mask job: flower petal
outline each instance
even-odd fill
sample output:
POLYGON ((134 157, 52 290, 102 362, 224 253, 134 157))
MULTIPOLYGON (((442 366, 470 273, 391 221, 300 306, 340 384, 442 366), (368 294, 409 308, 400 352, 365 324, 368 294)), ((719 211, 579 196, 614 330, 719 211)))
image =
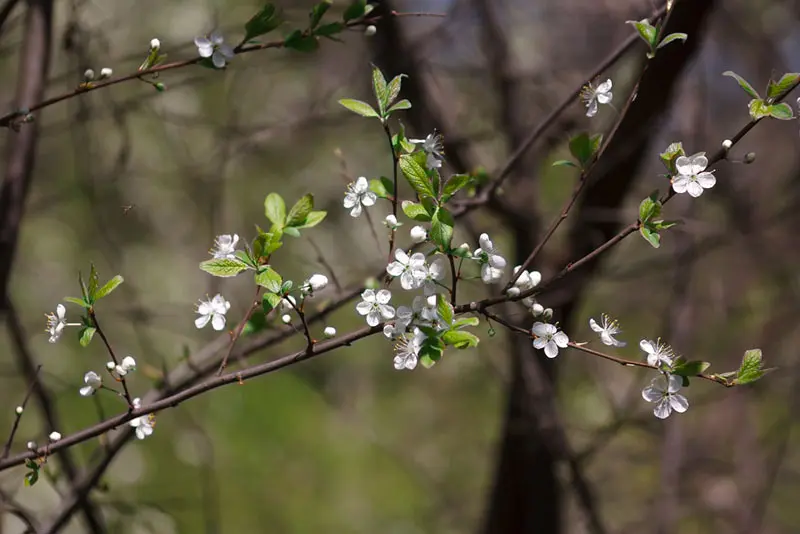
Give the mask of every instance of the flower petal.
POLYGON ((219 50, 215 50, 212 55, 212 61, 213 65, 217 68, 223 68, 226 63, 226 58, 219 50))
POLYGON ((663 392, 659 390, 651 385, 647 387, 642 390, 642 397, 649 402, 656 402, 663 397, 663 392))
POLYGON ((212 320, 212 326, 216 331, 220 331, 224 329, 226 321, 225 316, 218 314, 214 314, 212 320))
POLYGON ((689 405, 688 400, 682 395, 679 394, 669 395, 669 402, 671 409, 679 413, 684 413, 688 409, 689 405))
POLYGON ((714 186, 716 182, 715 176, 710 172, 703 172, 697 175, 697 182, 704 188, 710 188, 714 186))
POLYGON ((660 419, 664 419, 668 417, 672 410, 668 399, 664 398, 657 402, 654 408, 653 412, 656 417, 660 419))
POLYGON ((595 97, 591 97, 593 98, 587 102, 587 109, 586 116, 591 118, 595 116, 598 110, 598 103, 595 97))
POLYGON ((601 328, 599 324, 596 322, 594 318, 590 318, 589 321, 589 325, 592 330, 597 333, 603 332, 603 328, 601 328))
POLYGON ((373 304, 369 302, 364 301, 357 303, 356 309, 359 314, 363 316, 368 314, 373 308, 373 304))
POLYGON ((569 340, 568 336, 564 332, 560 331, 553 335, 553 340, 558 347, 565 348, 568 346, 569 340))
POLYGON ((703 192, 702 186, 695 180, 688 181, 687 189, 687 193, 694 198, 701 196, 703 192))
POLYGON ((683 175, 680 175, 672 179, 672 186, 673 190, 677 193, 686 193, 689 182, 689 178, 683 175))
POLYGON ((558 347, 554 341, 549 341, 544 348, 545 355, 549 358, 555 358, 558 354, 558 347))
POLYGON ((211 318, 211 316, 210 315, 201 315, 201 316, 195 319, 195 325, 199 330, 207 325, 211 318))
POLYGON ((691 161, 688 157, 684 156, 680 156, 675 160, 675 165, 677 172, 681 175, 689 175, 694 174, 690 171, 692 171, 691 161))

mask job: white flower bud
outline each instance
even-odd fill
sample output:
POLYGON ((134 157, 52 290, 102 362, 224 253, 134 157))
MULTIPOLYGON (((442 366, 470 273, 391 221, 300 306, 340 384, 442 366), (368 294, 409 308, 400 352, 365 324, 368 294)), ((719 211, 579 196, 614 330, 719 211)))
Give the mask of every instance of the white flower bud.
POLYGON ((535 318, 543 314, 545 310, 543 306, 542 305, 538 303, 534 303, 531 307, 531 312, 535 318))
POLYGON ((36 449, 37 448, 37 444, 33 441, 28 441, 26 445, 27 449, 32 451, 36 449))
POLYGON ((122 367, 127 371, 131 371, 136 369, 136 363, 135 359, 131 356, 126 356, 122 361, 122 367))
POLYGON ((520 295, 521 291, 519 287, 514 286, 514 287, 509 288, 506 292, 506 294, 510 297, 516 297, 520 295))
POLYGON ((94 79, 95 77, 95 72, 91 69, 86 69, 84 73, 84 80, 86 81, 90 81, 94 79))
POLYGON ((418 226, 411 227, 410 234, 411 239, 415 243, 420 243, 424 242, 427 238, 427 232, 423 226, 418 226))
POLYGON ((150 49, 153 50, 159 50, 160 48, 160 40, 156 38, 153 38, 150 42, 150 49))
POLYGON ((373 25, 368 25, 365 29, 364 33, 366 37, 370 37, 375 35, 377 31, 377 28, 373 25))
POLYGON ((401 225, 398 223, 397 218, 392 214, 388 214, 385 218, 384 222, 388 228, 393 229, 397 228, 397 227, 401 225))
POLYGON ((755 152, 748 152, 745 156, 743 162, 746 164, 754 163, 756 156, 755 152))
POLYGON ((107 361, 106 368, 110 371, 111 371, 115 369, 116 365, 113 361, 109 361, 108 363, 107 361))
POLYGON ((54 431, 50 433, 49 436, 50 441, 55 442, 61 439, 62 435, 58 432, 54 431))
POLYGON ((471 249, 470 250, 470 246, 466 243, 462 243, 459 247, 456 248, 466 251, 466 253, 469 253, 471 249))
POLYGON ((286 324, 292 323, 291 322, 292 319, 290 314, 284 314, 281 318, 282 322, 286 324))
POLYGON ((723 149, 728 150, 732 147, 732 141, 728 139, 725 139, 722 143, 722 145, 723 149))
POLYGON ((15 411, 17 415, 21 415, 23 413, 24 409, 22 406, 17 406, 15 409, 15 411))
POLYGON ((290 311, 295 309, 296 303, 296 299, 290 295, 286 295, 281 301, 281 311, 284 312, 290 311))
POLYGON ((113 74, 113 70, 110 68, 106 67, 101 69, 100 74, 100 79, 105 79, 110 78, 113 74))
POLYGON ((336 334, 336 330, 334 327, 328 326, 324 329, 323 333, 326 338, 331 338, 335 336, 336 334))
POLYGON ((309 278, 308 282, 314 291, 319 291, 323 289, 327 286, 328 282, 328 278, 324 275, 320 274, 314 274, 309 278))
POLYGON ((544 308, 543 314, 542 314, 546 321, 551 319, 553 315, 553 311, 552 308, 546 308, 545 310, 544 308))

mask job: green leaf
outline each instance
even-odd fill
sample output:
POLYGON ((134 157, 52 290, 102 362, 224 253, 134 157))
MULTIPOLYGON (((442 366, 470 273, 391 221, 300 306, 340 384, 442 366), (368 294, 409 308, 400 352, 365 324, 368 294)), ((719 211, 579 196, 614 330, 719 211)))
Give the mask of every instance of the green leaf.
POLYGON ((393 112, 401 110, 410 109, 412 106, 409 100, 405 99, 399 101, 393 105, 387 110, 387 114, 393 113, 393 112))
POLYGON ((762 100, 760 99, 751 100, 748 107, 750 116, 755 120, 758 120, 764 117, 770 116, 771 111, 771 107, 762 100))
POLYGON ((754 382, 773 369, 763 369, 762 353, 760 349, 752 349, 745 352, 740 368, 737 372, 737 376, 733 383, 740 385, 754 382))
POLYGON ((421 204, 425 209, 431 218, 438 209, 438 205, 433 197, 423 197, 421 200, 421 204))
POLYGON ((686 155, 681 142, 675 142, 670 144, 664 152, 660 154, 660 159, 670 174, 676 174, 677 170, 675 166, 675 162, 678 157, 686 155))
POLYGON ((657 47, 659 49, 674 41, 679 40, 685 42, 688 37, 687 33, 672 33, 663 38, 657 47))
POLYGON ((770 114, 771 117, 781 120, 790 120, 794 118, 793 111, 790 105, 786 103, 780 103, 769 106, 770 114))
POLYGON ((440 360, 444 349, 444 342, 438 337, 433 336, 431 337, 427 337, 423 342, 419 354, 419 360, 423 367, 428 368, 432 367, 437 362, 440 360))
POLYGON ((288 227, 284 229, 285 236, 286 235, 288 235, 295 238, 299 238, 301 234, 300 234, 299 230, 295 227, 288 227))
POLYGON ((423 167, 419 165, 412 155, 401 155, 399 161, 399 165, 404 175, 413 189, 421 196, 425 196, 436 197, 430 181, 423 167))
POLYGON ((723 76, 728 76, 734 78, 746 93, 750 95, 752 98, 760 100, 760 96, 754 88, 743 78, 734 72, 732 71, 727 71, 723 73, 723 76))
POLYGON ((278 227, 283 227, 286 217, 286 211, 285 202, 279 194, 275 193, 270 193, 265 199, 265 215, 269 221, 278 227))
MULTIPOLYGON (((388 106, 392 105, 395 101, 399 95, 400 89, 401 91, 402 78, 407 76, 404 74, 399 74, 392 79, 388 84, 387 89, 386 101, 388 106)), ((411 103, 406 100, 400 102, 396 105, 392 107, 394 108, 402 102, 408 102, 407 106, 399 109, 407 109, 411 107, 411 103)))
POLYGON ((639 219, 642 224, 646 224, 654 217, 656 217, 660 214, 662 205, 658 198, 658 191, 654 191, 650 196, 646 198, 640 203, 639 212, 639 219))
POLYGON ((586 163, 588 163, 594 154, 596 144, 594 138, 590 138, 588 134, 584 132, 570 139, 569 146, 571 154, 577 159, 581 167, 585 167, 586 163))
POLYGON ((282 299, 281 296, 274 293, 265 293, 262 298, 262 306, 264 313, 268 313, 279 305, 282 299))
POLYGON ((651 49, 655 47, 657 35, 657 29, 649 23, 648 19, 643 19, 640 21, 626 21, 627 24, 633 25, 640 36, 648 45, 651 49))
POLYGON ((82 276, 82 274, 79 270, 79 285, 81 289, 84 301, 91 303, 91 298, 90 300, 88 290, 82 276))
POLYGON ((243 336, 255 334, 266 329, 267 325, 266 314, 262 309, 258 310, 254 310, 242 331, 243 336))
POLYGON ((661 230, 668 229, 682 223, 679 221, 655 220, 654 221, 650 221, 649 225, 652 229, 657 230, 661 230))
POLYGON ((299 229, 311 228, 316 226, 324 220, 327 214, 327 211, 320 210, 310 212, 306 218, 303 224, 294 226, 294 228, 299 229))
POLYGON ((388 106, 387 101, 388 91, 386 79, 378 67, 373 64, 372 71, 372 79, 373 91, 375 95, 377 103, 378 103, 381 116, 385 116, 386 110, 388 106))
POLYGON ((79 305, 80 306, 87 309, 91 308, 91 304, 88 303, 82 299, 74 297, 64 297, 64 301, 79 305))
POLYGON ((284 42, 284 47, 290 49, 305 53, 316 51, 319 47, 318 37, 312 35, 308 35, 299 30, 296 30, 288 35, 284 42))
POLYGON ((330 38, 335 35, 341 33, 346 27, 343 23, 336 21, 338 22, 333 22, 324 24, 320 26, 314 31, 314 35, 321 37, 325 37, 330 38))
POLYGON ((277 293, 281 291, 282 283, 282 276, 269 266, 264 266, 260 272, 255 275, 255 283, 265 288, 272 293, 277 293))
POLYGON ((454 223, 452 215, 444 208, 439 208, 434 214, 431 220, 431 224, 430 237, 432 241, 440 246, 442 250, 449 250, 453 234, 453 229, 454 223))
POLYGON ((767 92, 767 98, 773 102, 784 96, 800 82, 800 73, 785 73, 777 82, 769 81, 767 92))
POLYGON ((370 190, 376 194, 380 198, 389 198, 391 195, 387 189, 383 181, 376 179, 371 179, 369 183, 370 185, 370 190))
POLYGON ((429 222, 431 218, 426 209, 421 204, 406 200, 402 202, 401 206, 404 213, 410 218, 416 221, 423 222, 429 222))
POLYGON ((479 342, 479 338, 470 332, 450 330, 441 335, 443 340, 446 345, 454 346, 457 349, 464 349, 477 346, 479 342))
POLYGON ((287 280, 282 283, 280 293, 286 295, 284 294, 288 294, 291 290, 293 286, 293 282, 291 280, 287 280))
POLYGON ((312 194, 306 194, 296 202, 289 212, 286 218, 286 226, 296 226, 304 223, 306 219, 313 209, 314 205, 314 199, 312 194))
POLYGON ((309 15, 309 28, 312 29, 316 28, 318 26, 326 12, 328 11, 332 4, 332 0, 324 0, 317 4, 313 7, 309 15))
POLYGON ((33 470, 26 473, 24 477, 24 484, 29 487, 35 485, 39 478, 39 473, 38 468, 37 470, 33 470))
POLYGON ((673 367, 672 373, 678 375, 686 377, 690 377, 699 375, 705 372, 711 365, 709 362, 701 361, 691 361, 687 362, 683 362, 673 367))
POLYGON ((449 325, 453 322, 454 316, 454 311, 453 307, 447 300, 444 295, 440 293, 437 296, 437 310, 438 314, 447 325, 449 325))
POLYGON ((345 10, 343 14, 344 23, 361 17, 366 14, 366 8, 367 4, 366 0, 354 0, 345 10))
POLYGON ((394 195, 394 184, 393 180, 388 178, 389 177, 381 176, 380 181, 389 195, 394 195))
POLYGON ((648 241, 654 248, 660 248, 660 237, 658 233, 651 228, 647 226, 642 226, 640 229, 640 233, 644 239, 648 241))
POLYGON ((558 160, 554 162, 553 162, 551 166, 556 167, 561 166, 565 166, 578 168, 578 164, 577 166, 574 162, 567 160, 558 160))
POLYGON ((451 330, 459 329, 467 326, 476 327, 480 325, 480 320, 476 317, 468 317, 466 318, 462 318, 455 321, 451 326, 451 330))
POLYGON ((204 261, 199 264, 200 269, 214 276, 221 277, 232 277, 247 269, 247 265, 243 262, 237 259, 219 258, 215 258, 204 261))
POLYGON ((263 8, 252 17, 245 25, 245 36, 243 41, 248 41, 253 38, 270 32, 282 24, 281 12, 273 5, 268 2, 263 8))
POLYGON ((114 277, 101 287, 99 288, 95 294, 95 300, 102 298, 106 296, 116 289, 124 280, 121 275, 116 275, 114 277))
POLYGON ((79 331, 79 335, 80 345, 83 347, 87 347, 90 343, 97 329, 93 327, 84 327, 79 331))
POLYGON ((94 264, 90 264, 90 270, 88 290, 89 302, 93 302, 97 299, 95 298, 99 282, 99 277, 94 264))
POLYGON ((451 197, 460 190, 468 184, 471 179, 471 176, 467 174, 456 174, 452 175, 446 183, 443 189, 443 197, 451 197))
POLYGON ((354 99, 342 99, 338 102, 346 108, 351 111, 365 117, 373 117, 380 118, 380 116, 368 103, 354 99))

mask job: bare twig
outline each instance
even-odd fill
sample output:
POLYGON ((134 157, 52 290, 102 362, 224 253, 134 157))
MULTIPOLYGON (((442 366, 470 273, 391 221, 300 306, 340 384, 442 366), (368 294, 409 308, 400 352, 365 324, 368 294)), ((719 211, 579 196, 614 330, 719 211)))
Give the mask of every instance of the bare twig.
POLYGON ((38 380, 38 375, 41 368, 41 363, 36 368, 34 377, 29 386, 20 407, 23 409, 15 412, 15 417, 11 431, 4 447, 2 455, 0 459, 4 459, 8 456, 21 419, 30 397, 34 389, 36 380, 38 380))
POLYGON ((240 322, 232 336, 226 353, 223 357, 216 375, 221 376, 227 365, 230 356, 238 339, 241 337, 244 328, 255 310, 260 305, 258 297, 259 297, 261 290, 261 286, 257 285, 253 301, 251 305, 240 322))

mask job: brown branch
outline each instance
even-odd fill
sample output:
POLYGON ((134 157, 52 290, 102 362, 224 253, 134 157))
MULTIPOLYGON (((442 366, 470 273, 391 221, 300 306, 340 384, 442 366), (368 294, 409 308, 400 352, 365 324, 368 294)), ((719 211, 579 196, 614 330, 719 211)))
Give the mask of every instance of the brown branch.
POLYGON ((4 459, 8 457, 11 447, 21 419, 30 397, 34 389, 41 367, 41 363, 35 367, 35 374, 33 379, 29 385, 23 400, 20 406, 23 409, 15 412, 15 418, 8 438, 4 447, 2 455, 0 459, 4 459))
MULTIPOLYGON (((114 364, 118 366, 120 362, 117 357, 108 339, 100 326, 93 308, 89 308, 89 316, 93 323, 97 333, 101 338, 114 364)), ((129 411, 133 409, 133 403, 132 398, 127 387, 125 376, 119 376, 118 380, 122 384, 125 401, 127 402, 129 411)))
POLYGON ((217 372, 217 376, 222 375, 227 365, 230 356, 236 343, 241 336, 244 328, 255 310, 259 306, 259 302, 258 298, 261 291, 261 286, 257 285, 253 301, 251 305, 240 322, 235 332, 231 337, 227 352, 222 359, 220 366, 217 372))

